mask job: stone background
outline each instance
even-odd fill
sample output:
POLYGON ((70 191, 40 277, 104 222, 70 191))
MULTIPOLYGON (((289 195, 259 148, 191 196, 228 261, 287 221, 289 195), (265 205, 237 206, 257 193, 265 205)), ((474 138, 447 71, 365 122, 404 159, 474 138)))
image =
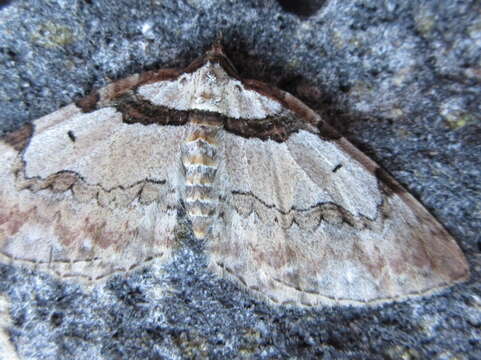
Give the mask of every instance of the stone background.
MULTIPOLYGON (((357 146, 387 169, 435 214, 459 242, 471 265, 472 280, 432 297, 374 308, 324 308, 309 310, 271 307, 207 271, 203 251, 187 244, 165 269, 155 265, 125 276, 118 276, 91 290, 74 283, 64 283, 43 274, 8 265, 0 265, 0 327, 4 341, 10 340, 22 359, 330 359, 481 359, 481 237, 481 100, 481 2, 474 0, 353 0, 217 0, 13 0, 0 4, 0 131, 4 133, 67 104, 105 83, 145 69, 186 65, 222 34, 224 46, 243 77, 262 79, 294 94, 318 111, 357 146)), ((4 345, 0 359, 14 359, 15 354, 4 345)))

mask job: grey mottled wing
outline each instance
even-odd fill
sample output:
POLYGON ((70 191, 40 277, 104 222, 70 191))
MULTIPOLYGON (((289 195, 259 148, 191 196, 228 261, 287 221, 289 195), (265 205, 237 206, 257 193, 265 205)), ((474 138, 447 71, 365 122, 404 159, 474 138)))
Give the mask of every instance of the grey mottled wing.
POLYGON ((422 206, 370 160, 343 139, 324 140, 316 134, 301 130, 282 143, 269 140, 248 139, 224 132, 223 168, 219 169, 219 179, 225 201, 220 211, 219 225, 213 228, 213 240, 208 244, 211 257, 211 268, 235 279, 251 290, 266 296, 275 303, 290 303, 299 305, 340 304, 365 304, 401 299, 411 295, 420 295, 465 279, 468 275, 468 265, 454 240, 422 206))
POLYGON ((118 271, 127 271, 153 258, 166 258, 173 245, 177 198, 176 186, 179 173, 177 157, 183 132, 183 127, 133 124, 123 123, 119 112, 109 107, 83 114, 77 106, 70 105, 33 122, 30 134, 27 127, 0 142, 0 261, 22 263, 66 277, 78 277, 90 280, 99 279, 118 271))

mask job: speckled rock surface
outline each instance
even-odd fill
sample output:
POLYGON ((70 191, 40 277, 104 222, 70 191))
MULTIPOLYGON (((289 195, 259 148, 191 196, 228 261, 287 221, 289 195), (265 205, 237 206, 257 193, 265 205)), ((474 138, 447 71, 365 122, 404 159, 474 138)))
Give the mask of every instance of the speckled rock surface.
POLYGON ((10 265, 0 265, 0 359, 365 359, 481 359, 481 314, 481 176, 481 4, 477 1, 383 0, 376 1, 306 0, 302 1, 214 0, 68 0, 20 1, 2 3, 0 10, 0 131, 5 132, 52 111, 109 82, 135 72, 158 67, 183 66, 203 52, 221 32, 227 52, 242 75, 266 81, 293 93, 318 111, 355 144, 387 169, 430 209, 459 241, 472 268, 471 280, 435 296, 376 308, 321 308, 312 310, 272 307, 248 295, 234 285, 207 272, 204 251, 188 241, 165 268, 154 264, 130 274, 116 277, 92 289, 10 265))

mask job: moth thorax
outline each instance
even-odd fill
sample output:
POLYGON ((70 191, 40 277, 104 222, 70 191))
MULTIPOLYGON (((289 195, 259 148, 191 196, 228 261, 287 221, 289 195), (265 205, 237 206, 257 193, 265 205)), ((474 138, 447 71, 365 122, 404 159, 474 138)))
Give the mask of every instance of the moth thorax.
POLYGON ((194 234, 197 239, 203 239, 208 235, 210 227, 216 215, 217 203, 216 193, 213 185, 217 170, 217 133, 221 127, 210 122, 203 123, 201 117, 197 116, 190 126, 190 130, 182 146, 182 162, 184 167, 185 181, 185 186, 184 199, 186 206, 187 213, 191 221, 194 234))

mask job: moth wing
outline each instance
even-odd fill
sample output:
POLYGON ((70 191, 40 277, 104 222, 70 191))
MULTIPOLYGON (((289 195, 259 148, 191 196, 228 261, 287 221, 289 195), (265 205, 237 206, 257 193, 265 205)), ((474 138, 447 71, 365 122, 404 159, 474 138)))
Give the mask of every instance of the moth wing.
POLYGON ((225 133, 224 169, 219 169, 224 186, 226 200, 220 212, 222 225, 213 227, 213 239, 209 246, 211 267, 216 271, 235 279, 249 289, 267 297, 276 303, 290 303, 298 305, 341 304, 359 305, 400 299, 412 295, 420 295, 465 279, 468 275, 468 265, 456 242, 422 206, 387 175, 381 180, 376 174, 384 174, 374 163, 344 139, 324 140, 316 134, 301 129, 282 144, 270 140, 248 139, 225 133))
POLYGON ((89 280, 99 279, 118 271, 127 271, 153 258, 167 259, 173 245, 177 197, 175 189, 178 172, 176 159, 183 127, 130 124, 123 123, 121 114, 110 106, 85 114, 76 105, 70 105, 33 122, 33 127, 28 127, 3 139, 0 144, 0 261, 5 262, 21 263, 65 277, 77 277, 89 280))

